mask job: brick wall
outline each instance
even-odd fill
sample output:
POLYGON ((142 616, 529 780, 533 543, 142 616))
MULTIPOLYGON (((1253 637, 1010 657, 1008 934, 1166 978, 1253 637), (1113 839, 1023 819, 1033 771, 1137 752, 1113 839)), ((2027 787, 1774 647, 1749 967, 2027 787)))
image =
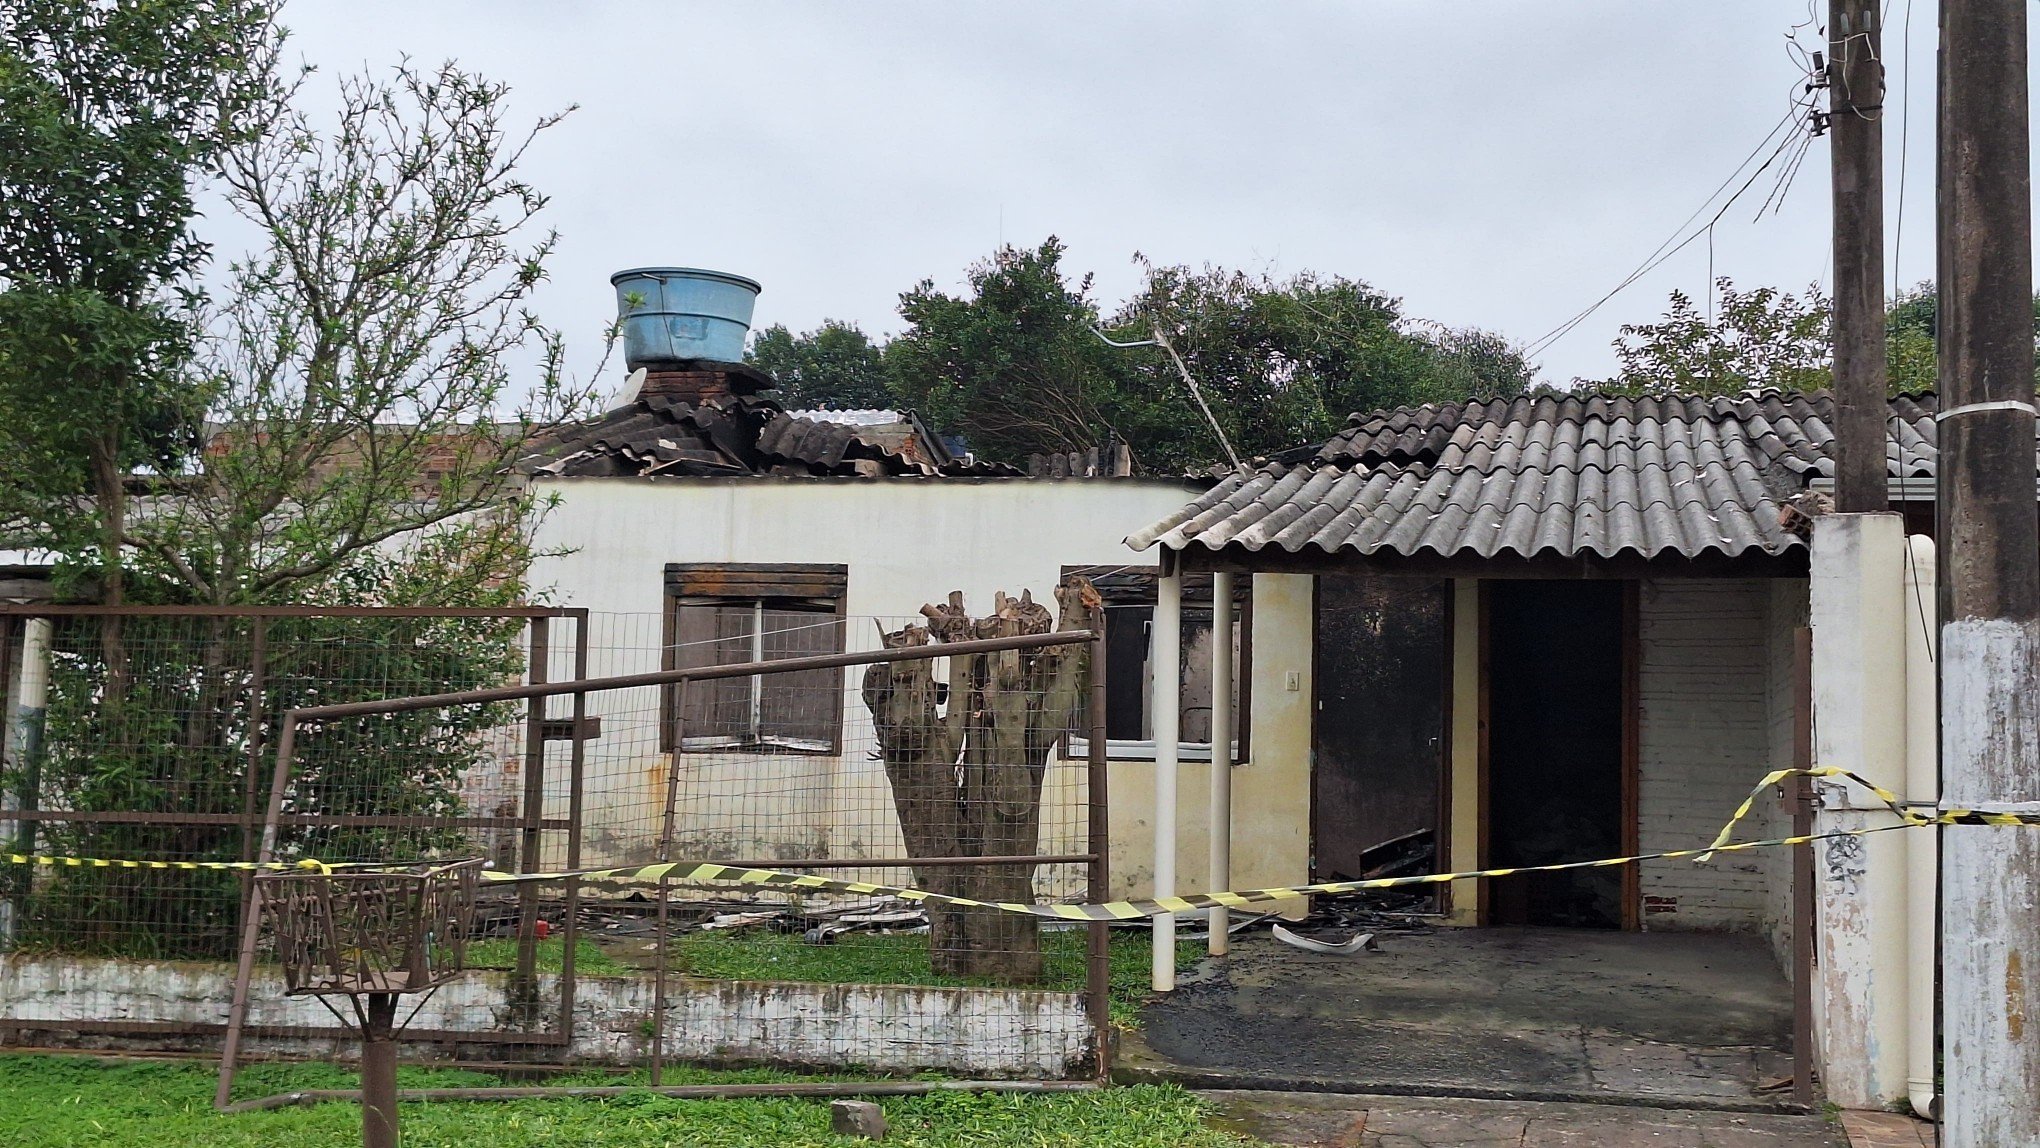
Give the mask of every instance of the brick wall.
MULTIPOLYGON (((1769 580, 1667 580, 1644 583, 1640 605, 1640 842, 1643 852, 1692 847, 1707 842, 1771 764, 1774 754, 1772 592, 1769 580)), ((1640 873, 1644 929, 1760 929, 1771 915, 1771 861, 1761 852, 1723 855, 1705 866, 1684 860, 1645 862, 1640 873)), ((1785 669, 1790 670, 1789 630, 1785 669)), ((1784 712, 1789 734, 1790 705, 1784 712)))

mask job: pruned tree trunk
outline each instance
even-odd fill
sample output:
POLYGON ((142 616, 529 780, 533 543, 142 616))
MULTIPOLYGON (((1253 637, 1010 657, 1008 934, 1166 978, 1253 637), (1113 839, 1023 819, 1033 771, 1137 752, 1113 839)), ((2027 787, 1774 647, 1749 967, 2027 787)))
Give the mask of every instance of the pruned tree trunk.
MULTIPOLYGON (((873 665, 866 670, 862 695, 873 717, 909 856, 914 858, 1009 857, 1038 854, 1043 788, 1050 753, 1073 724, 1086 692, 1090 646, 1082 642, 1066 646, 950 658, 946 695, 936 687, 929 660, 873 665)), ((930 912, 932 962, 945 975, 979 976, 1010 984, 1039 982, 1043 969, 1036 918, 1012 913, 934 908, 930 912)), ((912 625, 885 636, 887 647, 897 648, 1095 627, 1100 617, 1098 595, 1088 580, 1070 579, 1057 589, 1060 623, 1026 591, 1017 600, 999 592, 992 614, 973 620, 964 608, 962 592, 952 592, 945 604, 923 606, 927 627, 912 625)), ((921 888, 976 900, 1025 903, 1033 900, 1031 863, 925 867, 915 869, 921 888)))

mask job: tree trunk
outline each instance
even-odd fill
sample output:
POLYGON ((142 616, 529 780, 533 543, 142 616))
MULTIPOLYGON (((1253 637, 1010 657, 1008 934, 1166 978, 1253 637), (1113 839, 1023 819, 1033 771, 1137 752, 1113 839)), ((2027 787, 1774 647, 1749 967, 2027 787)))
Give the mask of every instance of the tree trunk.
MULTIPOLYGON (((1042 794, 1048 756, 1070 727, 1085 695, 1089 644, 1027 651, 1006 651, 951 659, 946 707, 938 713, 937 694, 928 662, 879 664, 867 669, 862 692, 874 719, 910 858, 1027 856, 1038 853, 1042 794)), ((930 908, 931 961, 936 972, 1018 984, 1038 982, 1044 974, 1037 918, 1003 911, 930 908)), ((885 637, 888 647, 921 646, 929 643, 1049 632, 1052 618, 1026 594, 1015 600, 999 593, 991 616, 970 620, 958 591, 943 605, 925 606, 928 627, 910 626, 885 637)), ((980 866, 919 867, 917 877, 928 890, 983 901, 1026 903, 1033 901, 1033 866, 1023 862, 980 866)), ((1095 623, 1099 598, 1087 582, 1078 578, 1058 589, 1063 629, 1088 629, 1095 623)))

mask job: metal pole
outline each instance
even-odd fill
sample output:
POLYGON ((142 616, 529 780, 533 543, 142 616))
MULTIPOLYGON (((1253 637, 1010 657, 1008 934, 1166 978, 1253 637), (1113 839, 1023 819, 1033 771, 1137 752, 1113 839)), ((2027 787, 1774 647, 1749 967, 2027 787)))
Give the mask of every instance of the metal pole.
MULTIPOLYGON (((1087 899, 1095 905, 1110 900, 1109 845, 1107 683, 1107 648, 1102 628, 1089 647, 1090 667, 1089 731, 1087 745, 1087 782, 1089 871, 1087 899)), ((1110 960, 1109 927, 1105 922, 1091 922, 1087 927, 1087 1002, 1094 1035, 1097 1077, 1102 1083, 1110 1079, 1113 1056, 1110 1011, 1110 960)))
MULTIPOLYGON (((541 821, 543 817, 545 742, 544 738, 545 698, 531 698, 527 714, 520 862, 523 873, 543 872, 541 821)), ((518 951, 512 982, 512 996, 520 1015, 519 1024, 522 1028, 536 1022, 538 886, 533 882, 519 885, 518 951)), ((536 686, 547 682, 549 657, 548 627, 546 618, 533 618, 530 623, 527 682, 536 686)))
MULTIPOLYGON (((1813 1081, 1815 1062, 1814 1000, 1815 952, 1815 859, 1811 841, 1794 846, 1789 854, 1791 870, 1793 1034, 1793 1098, 1795 1104, 1810 1110, 1814 1102, 1813 1081)), ((1812 680, 1812 630, 1802 627, 1794 630, 1793 727, 1793 768, 1804 770, 1813 767, 1812 680)), ((1793 777, 1785 793, 1794 836, 1809 836, 1814 829, 1814 792, 1810 777, 1793 777)))
MULTIPOLYGON (((653 1029, 651 1055, 651 1084, 656 1087, 662 1084, 669 955, 669 881, 663 876, 660 880, 654 978, 653 1029)), ((672 712, 669 726, 672 750, 669 755, 661 830, 655 849, 655 860, 662 862, 671 860, 671 848, 676 826, 677 790, 683 741, 685 732, 684 715, 688 682, 683 680, 674 687, 672 712)))
POLYGON ((362 1138, 364 1148, 397 1148, 400 1138, 395 1075, 396 1051, 394 1033, 397 996, 393 993, 367 994, 361 1050, 362 1138))
MULTIPOLYGON (((1208 861, 1210 889, 1223 890, 1231 888, 1230 850, 1232 812, 1231 771, 1233 728, 1233 573, 1220 571, 1212 574, 1211 693, 1208 861)), ((1208 954, 1221 957, 1229 952, 1229 912, 1224 906, 1208 909, 1208 954)))
MULTIPOLYGON (((1177 798, 1181 677, 1181 563, 1165 550, 1150 638, 1151 726, 1155 748, 1155 777, 1153 893, 1156 898, 1173 896, 1176 890, 1177 798)), ((1151 986, 1156 993, 1174 990, 1175 964, 1175 914, 1160 914, 1152 919, 1152 953, 1151 986)))
POLYGON ((1828 86, 1832 180, 1834 289, 1832 331, 1836 417, 1836 505, 1840 512, 1881 512, 1887 509, 1885 426, 1888 413, 1885 322, 1882 122, 1885 88, 1878 0, 1830 0, 1828 86))
MULTIPOLYGON (((1941 120, 1939 357, 1942 519, 1939 550, 1948 568, 1940 650, 1944 803, 1959 808, 2004 809, 2040 799, 2040 679, 2034 664, 2040 645, 2040 528, 2034 487, 2035 389, 2028 73, 2028 0, 1943 0, 1941 120)), ((2040 836, 2019 827, 1972 826, 1949 832, 1943 842, 1944 1143, 1954 1148, 2040 1143, 2040 1107, 2033 1094, 2040 1077, 2040 915, 2040 836)))
MULTIPOLYGON (((254 888, 244 907, 236 970, 215 1097, 215 1109, 224 1110, 229 1104, 246 1016, 254 962, 259 940, 261 908, 260 884, 254 888)), ((279 822, 295 744, 297 721, 294 711, 286 711, 281 722, 267 805, 256 860, 264 864, 273 860, 279 822)))
MULTIPOLYGON (((572 870, 581 866, 582 824, 584 812, 585 738, 587 719, 587 694, 577 691, 572 697, 572 738, 570 744, 567 846, 567 869, 572 870)), ((565 881, 565 912, 560 992, 559 1031, 564 1042, 571 1046, 577 984, 576 963, 580 925, 578 911, 580 884, 576 877, 565 881)), ((586 680, 588 667, 590 613, 581 608, 572 615, 575 622, 574 681, 586 680)))

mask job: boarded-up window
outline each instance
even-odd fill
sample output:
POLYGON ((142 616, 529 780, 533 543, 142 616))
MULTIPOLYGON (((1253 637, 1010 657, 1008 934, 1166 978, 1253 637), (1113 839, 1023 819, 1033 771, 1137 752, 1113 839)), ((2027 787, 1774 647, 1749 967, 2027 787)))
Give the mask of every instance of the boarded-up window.
MULTIPOLYGON (((1154 669, 1150 658, 1158 568, 1066 567, 1063 574, 1090 577, 1105 605, 1108 754, 1115 758, 1145 758, 1153 755, 1153 724, 1150 704, 1154 669)), ((1213 646, 1223 631, 1213 626, 1212 576, 1194 573, 1184 577, 1181 642, 1179 735, 1185 747, 1209 746, 1212 710, 1211 670, 1213 646)), ((1251 659, 1250 576, 1237 576, 1227 629, 1234 654, 1234 694, 1231 700, 1236 761, 1245 760, 1248 741, 1248 705, 1251 659)), ((1193 749, 1184 755, 1193 759, 1205 756, 1193 749)))
MULTIPOLYGON (((667 567, 667 668, 711 667, 841 653, 844 640, 841 610, 848 568, 838 565, 675 564, 667 567)), ((840 744, 844 669, 832 668, 690 682, 668 690, 664 701, 662 748, 673 749, 676 727, 682 750, 751 749, 790 752, 834 752, 840 744)))

